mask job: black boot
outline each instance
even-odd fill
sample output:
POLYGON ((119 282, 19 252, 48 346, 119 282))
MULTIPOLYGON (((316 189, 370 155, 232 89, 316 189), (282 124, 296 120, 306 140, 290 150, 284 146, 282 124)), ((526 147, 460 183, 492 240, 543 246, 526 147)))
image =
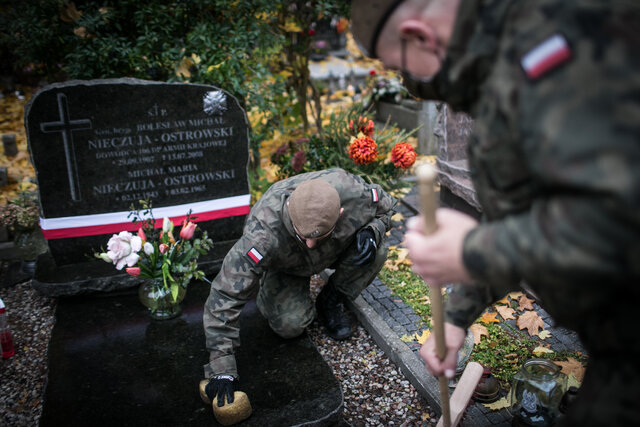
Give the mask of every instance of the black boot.
POLYGON ((351 325, 349 318, 343 311, 341 303, 341 295, 333 286, 330 281, 322 289, 316 300, 316 308, 319 320, 325 327, 329 336, 336 340, 344 340, 350 338, 352 334, 351 325))

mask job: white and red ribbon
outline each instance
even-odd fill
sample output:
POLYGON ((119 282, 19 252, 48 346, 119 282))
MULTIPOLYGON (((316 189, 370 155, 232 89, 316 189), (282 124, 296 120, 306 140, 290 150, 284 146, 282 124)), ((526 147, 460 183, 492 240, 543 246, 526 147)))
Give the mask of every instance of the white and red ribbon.
MULTIPOLYGON (((134 224, 130 215, 130 211, 117 212, 78 216, 51 218, 40 218, 40 225, 46 240, 116 233, 123 231, 135 231, 140 228, 140 224, 134 224)), ((160 228, 164 217, 168 217, 174 224, 179 225, 186 217, 187 212, 191 209, 191 215, 197 218, 192 222, 208 221, 223 218, 248 214, 250 210, 250 194, 225 198, 165 207, 153 208, 153 213, 156 220, 155 228, 160 228)))

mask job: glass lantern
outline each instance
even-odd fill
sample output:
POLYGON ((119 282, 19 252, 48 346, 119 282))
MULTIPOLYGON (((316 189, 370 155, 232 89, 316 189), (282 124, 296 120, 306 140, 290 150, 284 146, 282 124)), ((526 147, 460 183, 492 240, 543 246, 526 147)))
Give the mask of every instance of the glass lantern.
POLYGON ((531 359, 526 361, 520 371, 514 376, 511 391, 511 412, 514 418, 514 425, 538 427, 553 425, 559 413, 559 406, 567 387, 567 376, 560 372, 560 367, 546 359, 531 359))

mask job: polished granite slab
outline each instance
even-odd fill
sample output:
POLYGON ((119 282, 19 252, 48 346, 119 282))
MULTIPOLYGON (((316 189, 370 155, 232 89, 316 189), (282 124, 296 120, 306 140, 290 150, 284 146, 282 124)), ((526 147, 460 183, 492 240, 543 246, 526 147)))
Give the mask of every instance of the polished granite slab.
MULTIPOLYGON (((180 318, 163 321, 151 320, 138 300, 135 290, 113 294, 60 298, 49 351, 49 370, 41 426, 170 426, 186 426, 217 425, 210 406, 203 404, 198 394, 198 383, 203 378, 202 367, 208 360, 202 324, 202 308, 208 294, 208 284, 199 282, 190 285, 180 318)), ((242 390, 248 394, 253 408, 253 415, 239 426, 325 425, 341 425, 343 399, 341 386, 307 335, 289 340, 282 339, 272 332, 252 301, 244 307, 241 317, 241 345, 236 352, 242 390)))

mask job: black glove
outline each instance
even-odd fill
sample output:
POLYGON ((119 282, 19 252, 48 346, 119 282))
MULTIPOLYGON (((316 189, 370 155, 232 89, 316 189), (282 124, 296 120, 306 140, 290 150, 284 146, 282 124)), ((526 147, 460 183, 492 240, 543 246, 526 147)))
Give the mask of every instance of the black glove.
POLYGON ((377 246, 374 233, 370 228, 366 228, 358 232, 356 239, 357 241, 356 246, 358 253, 354 258, 352 264, 357 266, 361 266, 372 262, 375 258, 377 250, 377 246))
POLYGON ((226 395, 228 403, 233 403, 234 399, 234 392, 236 389, 236 381, 234 377, 230 375, 220 375, 211 378, 209 382, 205 388, 205 392, 211 401, 213 402, 216 395, 218 396, 217 403, 218 407, 222 407, 224 404, 224 398, 226 395))

